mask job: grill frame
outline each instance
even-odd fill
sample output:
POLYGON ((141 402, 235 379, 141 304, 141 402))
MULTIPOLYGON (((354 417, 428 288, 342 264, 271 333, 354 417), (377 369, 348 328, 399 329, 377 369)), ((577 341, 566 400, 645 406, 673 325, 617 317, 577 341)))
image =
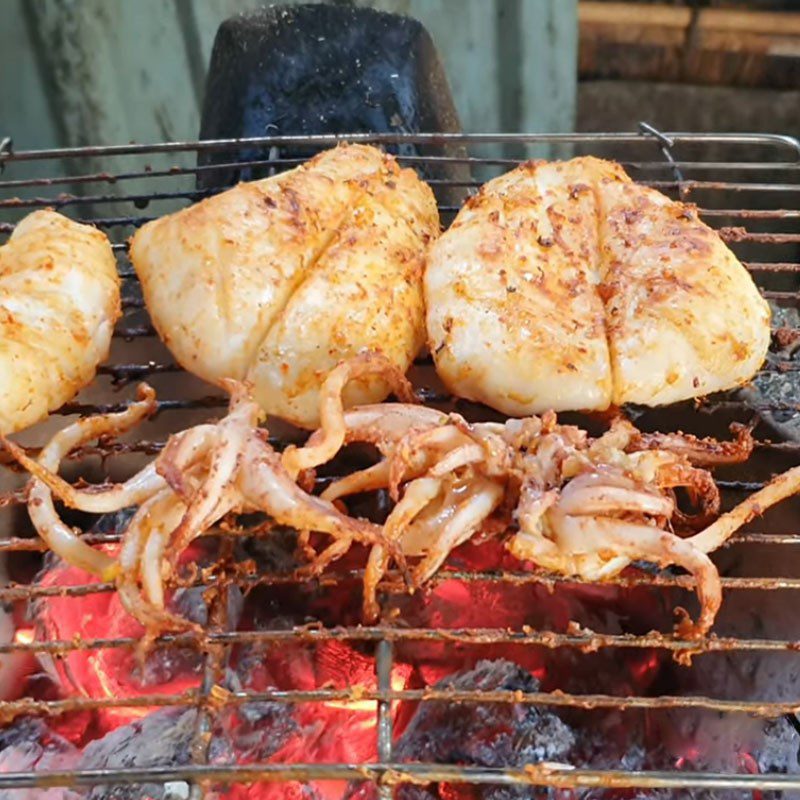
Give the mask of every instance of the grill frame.
MULTIPOLYGON (((397 783, 438 781, 581 788, 686 788, 800 791, 800 776, 582 769, 564 765, 544 765, 527 769, 494 769, 448 765, 392 763, 392 701, 448 698, 462 702, 520 702, 546 706, 670 708, 690 707, 768 717, 800 713, 800 702, 765 703, 697 697, 626 697, 538 692, 521 696, 514 692, 455 692, 451 690, 393 690, 389 681, 397 641, 437 640, 445 634, 434 629, 410 629, 384 624, 368 627, 294 630, 226 633, 222 601, 210 609, 211 629, 200 641, 190 635, 161 637, 164 645, 194 644, 206 652, 202 684, 186 696, 156 695, 81 703, 80 708, 145 705, 191 705, 200 709, 195 737, 196 763, 188 767, 0 774, 0 790, 13 788, 188 781, 193 797, 201 797, 209 781, 230 782, 366 778, 380 785, 381 797, 390 797, 397 783), (215 710, 214 688, 227 652, 234 643, 254 640, 360 641, 375 642, 377 690, 358 693, 357 698, 376 701, 379 763, 218 766, 205 764, 207 737, 215 710)), ((597 151, 643 173, 651 170, 657 179, 644 182, 688 201, 698 191, 719 191, 735 197, 739 192, 800 194, 800 141, 790 136, 762 134, 663 133, 643 123, 639 132, 586 134, 448 134, 291 136, 14 151, 8 138, 0 142, 0 212, 20 216, 45 205, 66 211, 109 204, 198 199, 210 193, 204 190, 161 192, 59 194, 60 186, 111 186, 141 179, 149 183, 245 165, 287 166, 305 159, 280 158, 280 148, 325 148, 344 141, 399 147, 488 147, 567 146, 597 151), (268 151, 267 159, 238 159, 201 167, 82 172, 88 160, 256 150, 268 151), (677 150, 698 147, 761 148, 770 159, 709 161, 678 158, 677 150), (67 165, 65 176, 6 178, 7 167, 58 162, 67 165), (632 146, 650 148, 657 158, 629 162, 624 157, 632 146), (751 174, 760 180, 728 181, 724 176, 731 171, 751 174), (695 171, 719 173, 723 179, 694 179, 686 176, 695 171), (43 193, 25 200, 8 196, 21 189, 43 193), (761 172, 779 176, 766 182, 761 172)), ((643 636, 492 629, 446 630, 449 641, 511 642, 550 647, 659 648, 674 652, 765 651, 800 651, 800 640, 709 638, 691 644, 664 633, 643 636)), ((136 638, 0 644, 0 654, 24 651, 49 654, 80 648, 136 646, 136 638)), ((267 700, 288 703, 355 698, 349 689, 229 694, 229 703, 267 700)), ((463 163, 476 168, 513 168, 521 159, 503 156, 445 155, 399 156, 404 165, 463 163)), ((778 222, 800 218, 799 209, 706 208, 701 212, 708 221, 728 217, 746 221, 778 222)), ((106 364, 99 373, 119 384, 179 370, 166 362, 106 364)), ((450 573, 447 578, 518 583, 581 583, 574 579, 531 572, 450 573)), ((751 231, 721 228, 721 236, 733 244, 800 245, 800 233, 751 231)), ((787 578, 722 578, 725 589, 800 590, 799 576, 787 578)), ((138 441, 83 449, 76 457, 158 453, 163 441, 138 441)), ((207 409, 214 415, 225 403, 218 394, 159 401, 159 411, 207 409)), ((613 579, 616 585, 693 586, 690 577, 640 574, 613 579)), ((742 409, 800 413, 800 406, 773 404, 760 407, 725 397, 705 403, 703 411, 742 409)), ((0 714, 57 713, 60 701, 23 700, 0 703, 0 714)), ((746 264, 754 275, 800 273, 800 252, 795 260, 754 261, 746 264)), ((800 533, 771 534, 757 531, 739 535, 735 542, 792 546, 800 544, 800 533)), ((140 311, 141 303, 128 301, 116 336, 126 340, 155 335, 145 322, 126 327, 125 317, 140 311)), ((93 216, 89 221, 110 232, 144 223, 149 215, 93 216)), ((56 412, 62 415, 117 410, 126 403, 75 401, 56 412)), ((0 587, 0 603, 26 600, 48 593, 24 585, 0 587)), ((791 458, 800 455, 800 442, 761 440, 758 449, 791 458)), ((24 537, 0 539, 0 552, 42 550, 40 541, 24 537)), ((724 489, 741 493, 760 488, 760 481, 718 481, 724 489)), ((123 242, 114 242, 122 277, 133 280, 123 242)), ((798 292, 772 289, 764 295, 777 302, 798 302, 798 292)), ((69 587, 68 596, 113 589, 108 584, 69 587)), ((432 180, 433 186, 473 188, 483 181, 432 180)), ((251 583, 290 583, 289 577, 266 575, 253 578, 251 583)), ((18 504, 23 499, 18 491, 0 498, 0 507, 18 504)), ((800 371, 799 364, 772 365, 769 370, 800 371)), ((0 222, 0 235, 10 231, 14 223, 0 222)), ((115 537, 96 535, 91 540, 110 543, 115 537)), ((439 206, 446 215, 457 207, 439 206)))

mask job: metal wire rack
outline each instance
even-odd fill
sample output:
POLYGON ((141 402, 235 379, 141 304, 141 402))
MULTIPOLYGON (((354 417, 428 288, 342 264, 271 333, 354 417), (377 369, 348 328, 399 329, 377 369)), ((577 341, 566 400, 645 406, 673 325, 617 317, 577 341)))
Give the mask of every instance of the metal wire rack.
MULTIPOLYGON (((395 616, 375 626, 306 624, 271 630, 228 630, 226 591, 235 583, 241 588, 292 586, 292 575, 264 573, 203 578, 215 588, 206 635, 163 636, 159 648, 193 647, 204 656, 201 680, 186 692, 49 699, 26 697, 0 703, 0 717, 7 720, 27 713, 54 717, 67 711, 173 706, 198 708, 192 765, 0 773, 0 789, 184 782, 198 798, 212 785, 287 781, 346 780, 375 782, 381 797, 392 797, 398 785, 434 782, 583 789, 800 791, 800 774, 743 774, 715 771, 597 769, 581 764, 504 768, 393 761, 393 707, 400 702, 509 703, 584 710, 689 710, 792 720, 800 711, 800 683, 770 697, 717 697, 707 694, 482 691, 391 687, 396 648, 416 642, 459 646, 567 649, 575 653, 646 651, 800 656, 800 628, 748 636, 720 634, 690 644, 667 633, 594 632, 577 627, 559 631, 501 625, 439 628, 412 625, 395 616), (224 692, 224 706, 262 701, 288 704, 363 701, 374 702, 377 760, 372 763, 209 764, 208 742, 221 703, 218 689, 232 648, 245 644, 318 643, 336 640, 374 649, 375 687, 224 692)), ((518 154, 545 146, 615 158, 639 181, 699 206, 702 215, 740 256, 775 309, 774 346, 763 373, 787 382, 779 400, 767 391, 719 395, 694 406, 641 413, 640 423, 663 429, 680 424, 700 433, 723 431, 729 420, 758 418, 756 455, 746 469, 728 470, 719 479, 728 504, 761 486, 771 473, 800 462, 800 435, 791 426, 800 416, 792 376, 800 367, 793 358, 800 290, 800 141, 778 135, 662 133, 645 125, 636 133, 537 135, 351 135, 340 139, 382 145, 399 152, 402 163, 434 172, 454 164, 467 173, 430 179, 441 198, 451 191, 470 192, 486 178, 519 164, 518 154)), ((42 426, 25 433, 24 442, 33 453, 64 416, 122 409, 129 393, 119 394, 133 381, 148 379, 159 389, 159 415, 136 439, 100 443, 75 454, 71 470, 96 477, 127 472, 137 460, 159 451, 168 434, 219 411, 226 399, 179 371, 150 327, 126 253, 126 239, 137 225, 214 192, 213 177, 226 171, 238 175, 288 168, 341 138, 314 136, 15 151, 7 138, 0 143, 0 235, 9 233, 18 219, 37 207, 52 207, 102 228, 111 236, 125 286, 123 310, 109 363, 102 368, 95 385, 42 426)), ((755 547, 770 555, 755 563, 772 565, 764 574, 724 574, 726 599, 740 593, 781 595, 789 605, 800 586, 800 574, 770 574, 800 564, 791 558, 800 542, 798 509, 790 503, 789 511, 737 537, 732 546, 746 555, 755 547)), ((44 550, 25 527, 19 475, 6 468, 0 548, 11 559, 44 550)), ((74 651, 130 650, 139 643, 136 635, 0 643, 0 654, 26 652, 63 656, 74 651)), ((480 572, 451 568, 433 580, 523 587, 573 585, 581 582, 526 570, 480 572)), ((78 598, 114 591, 109 583, 62 586, 13 582, 0 588, 0 602, 9 604, 56 597, 78 598)), ((642 571, 613 578, 611 585, 677 592, 692 588, 692 579, 679 574, 642 571)), ((357 569, 325 576, 329 585, 360 577, 357 569)), ((459 205, 448 198, 440 203, 444 220, 451 218, 459 205)), ((117 541, 114 534, 89 534, 88 540, 106 545, 117 541)), ((430 402, 452 401, 434 387, 426 391, 430 402)), ((273 441, 280 446, 291 433, 277 429, 273 441)))

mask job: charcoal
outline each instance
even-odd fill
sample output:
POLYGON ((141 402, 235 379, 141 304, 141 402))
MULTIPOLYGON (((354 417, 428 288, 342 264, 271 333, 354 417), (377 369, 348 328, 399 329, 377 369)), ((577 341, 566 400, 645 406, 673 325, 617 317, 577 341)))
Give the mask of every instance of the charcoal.
POLYGON ((237 543, 241 559, 252 559, 260 572, 282 574, 290 574, 302 565, 296 556, 297 544, 297 533, 294 529, 278 526, 269 531, 268 535, 262 536, 247 537, 237 543))
MULTIPOLYGON (((501 703, 458 703, 434 701, 422 703, 396 744, 394 755, 398 761, 458 764, 497 768, 518 767, 543 762, 566 762, 576 743, 575 733, 555 714, 530 705, 501 703)), ((451 676, 436 684, 436 689, 473 690, 488 691, 497 690, 535 692, 539 690, 539 682, 521 667, 506 660, 480 661, 474 669, 451 676)), ((480 789, 480 797, 486 800, 507 800, 531 797, 531 788, 487 786, 480 789)), ((408 786, 401 789, 397 795, 403 800, 421 800, 426 797, 436 797, 430 789, 408 786)))
POLYGON ((298 730, 298 726, 293 717, 292 710, 288 705, 261 701, 247 703, 240 706, 230 708, 220 715, 217 727, 209 749, 209 760, 214 764, 264 762, 277 752, 298 730))
MULTIPOLYGON (((155 711, 143 718, 113 731, 87 745, 80 763, 80 769, 112 769, 168 767, 181 767, 191 763, 191 750, 197 719, 197 709, 168 708, 155 711)), ((208 748, 208 762, 216 764, 242 764, 266 760, 281 748, 297 730, 291 707, 279 703, 253 702, 227 708, 217 715, 208 748)), ((139 785, 106 785, 92 788, 86 796, 90 800, 168 800, 178 789, 158 784, 139 785)), ((231 684, 229 688, 235 690, 238 686, 231 684)))
MULTIPOLYGON (((51 730, 43 720, 34 718, 22 718, 0 731, 0 773, 74 769, 80 756, 79 751, 68 741, 51 730)), ((18 789, 0 790, 0 800, 74 800, 78 796, 73 792, 63 788, 49 789, 18 789)))
MULTIPOLYGON (((274 6, 232 17, 221 24, 215 38, 208 74, 200 130, 200 139, 296 135, 358 133, 458 132, 459 122, 446 77, 434 43, 422 24, 411 18, 368 9, 339 5, 312 4, 287 6, 274 6)), ((197 175, 199 188, 215 188, 270 175, 265 168, 207 170, 197 175)), ((201 165, 232 161, 230 151, 205 152, 197 158, 201 165)), ((448 165, 429 172, 428 177, 463 177, 463 167, 448 165)), ((308 155, 308 150, 285 147, 271 154, 289 158, 308 155)), ((270 155, 260 149, 238 151, 238 158, 253 161, 270 155)), ((392 149, 404 155, 418 155, 421 149, 411 144, 392 149)))
MULTIPOLYGON (((620 769, 630 771, 644 770, 649 752, 645 741, 646 715, 638 710, 621 711, 596 709, 591 711, 580 711, 569 709, 561 709, 559 715, 569 725, 576 735, 576 745, 571 752, 570 763, 594 769, 620 769)), ((589 798, 591 794, 580 795, 589 798)))
MULTIPOLYGON (((80 765, 81 769, 110 769, 171 767, 189 764, 191 760, 191 746, 197 711, 193 709, 162 709, 110 733, 86 746, 80 765)), ((161 784, 139 785, 106 785, 93 787, 86 796, 91 800, 140 800, 145 797, 161 800, 166 798, 165 787, 161 784)))
MULTIPOLYGON (((726 773, 747 772, 799 774, 800 733, 788 718, 767 720, 741 713, 722 713, 685 708, 651 715, 651 727, 662 749, 652 749, 647 768, 672 768, 678 755, 686 762, 683 768, 726 773)), ((670 676, 664 675, 663 692, 683 696, 706 696, 740 702, 797 702, 800 685, 800 667, 796 653, 787 650, 765 651, 736 649, 697 656, 689 668, 673 664, 670 676)), ((800 637, 800 621, 787 592, 738 590, 727 593, 715 624, 715 632, 720 636, 740 639, 793 640, 800 637)), ((793 575, 800 569, 800 554, 792 548, 748 544, 731 547, 716 556, 723 574, 731 577, 793 575)), ((791 530, 795 524, 796 510, 787 504, 777 511, 781 515, 778 530, 791 530)), ((749 798, 749 793, 727 792, 715 796, 749 798)), ((762 791, 763 800, 780 795, 762 791)))
MULTIPOLYGON (((794 441, 800 441, 800 417, 794 409, 797 397, 800 392, 800 371, 777 369, 773 371, 762 371, 755 376, 750 384, 738 391, 743 400, 754 408, 763 421, 767 423, 779 437, 794 441), (786 409, 770 409, 769 406, 778 406, 786 409)), ((788 361, 795 364, 800 363, 800 342, 791 339, 779 351, 774 344, 767 356, 767 362, 781 367, 788 361)), ((795 332, 800 326, 800 312, 795 308, 782 308, 771 302, 773 326, 778 329, 782 327, 795 332)))
POLYGON ((92 533, 105 534, 122 534, 125 530, 136 511, 136 507, 130 507, 116 512, 104 514, 99 517, 91 528, 92 533))
MULTIPOLYGON (((92 696, 107 691, 120 695, 153 691, 179 691, 199 682, 203 655, 194 647, 170 647, 156 647, 148 653, 143 666, 131 650, 111 649, 95 653, 85 650, 74 650, 54 659, 47 654, 40 654, 39 659, 55 684, 65 693, 76 691, 92 696)), ((40 639, 68 640, 76 636, 90 638, 102 631, 111 638, 141 635, 142 627, 124 608, 117 594, 100 592, 67 596, 42 596, 30 602, 28 616, 35 623, 40 639)), ((42 586, 96 584, 99 579, 62 561, 49 552, 34 582, 42 586)), ((208 609, 203 586, 179 588, 170 594, 168 602, 170 610, 203 626, 209 624, 208 609)), ((93 533, 116 534, 123 533, 136 510, 130 509, 100 516, 92 529, 93 533)), ((235 630, 242 616, 244 600, 240 587, 231 584, 227 592, 227 630, 235 630)), ((214 561, 214 551, 200 543, 193 543, 181 560, 201 567, 214 561)), ((104 719, 102 729, 118 724, 118 714, 112 710, 98 712, 104 719)))
MULTIPOLYGON (((171 599, 170 606, 174 612, 204 627, 209 623, 209 608, 204 595, 206 590, 202 585, 186 588, 180 588, 175 591, 171 599)), ((242 613, 244 602, 244 598, 240 588, 234 585, 227 585, 227 621, 229 630, 235 630, 242 613)))
MULTIPOLYGON (((798 748, 800 741, 797 732, 786 719, 765 720, 740 714, 729 714, 681 708, 672 712, 650 714, 653 742, 641 767, 646 770, 674 770, 678 764, 684 771, 730 774, 781 774, 798 772, 798 748)), ((686 789, 667 794, 642 793, 642 797, 654 800, 669 796, 689 800, 752 800, 753 792, 737 790, 716 790, 686 789)), ((780 792, 761 790, 759 794, 761 800, 778 800, 785 795, 780 792)))

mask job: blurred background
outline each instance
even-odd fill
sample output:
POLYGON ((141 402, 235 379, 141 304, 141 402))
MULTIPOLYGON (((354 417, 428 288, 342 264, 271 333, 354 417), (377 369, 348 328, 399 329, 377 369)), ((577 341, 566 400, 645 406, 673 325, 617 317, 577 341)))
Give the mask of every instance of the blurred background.
MULTIPOLYGON (((352 3, 414 16, 427 27, 441 55, 464 131, 475 132, 633 130, 642 118, 666 130, 695 130, 800 132, 800 4, 797 0, 741 2, 615 2, 556 0, 362 0, 352 3)), ((224 18, 260 6, 252 0, 3 0, 0 33, 0 137, 12 136, 16 150, 58 146, 192 139, 198 136, 207 67, 217 27, 224 18)))

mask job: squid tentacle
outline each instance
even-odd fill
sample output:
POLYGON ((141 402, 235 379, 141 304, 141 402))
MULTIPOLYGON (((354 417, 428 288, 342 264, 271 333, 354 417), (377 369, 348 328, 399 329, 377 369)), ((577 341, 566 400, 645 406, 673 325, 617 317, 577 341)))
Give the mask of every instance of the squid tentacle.
POLYGON ((360 378, 380 376, 389 383, 392 390, 398 398, 407 402, 413 402, 415 398, 411 385, 393 361, 377 352, 367 352, 341 363, 328 374, 320 390, 320 414, 322 435, 315 443, 300 448, 292 446, 284 451, 282 459, 286 471, 294 478, 303 470, 316 467, 327 462, 337 453, 344 443, 346 435, 346 427, 342 395, 347 383, 360 378))

